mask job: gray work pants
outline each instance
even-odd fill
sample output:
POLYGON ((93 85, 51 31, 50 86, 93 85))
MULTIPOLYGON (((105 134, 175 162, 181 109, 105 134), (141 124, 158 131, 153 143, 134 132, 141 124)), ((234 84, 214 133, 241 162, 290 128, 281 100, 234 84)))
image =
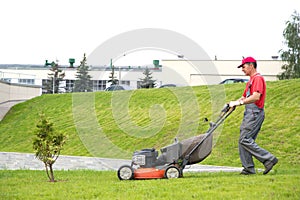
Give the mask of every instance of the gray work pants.
POLYGON ((262 124, 264 120, 264 110, 259 108, 254 104, 246 104, 245 107, 244 117, 241 125, 240 128, 239 149, 240 157, 243 167, 247 170, 253 173, 255 173, 253 160, 253 156, 262 163, 273 160, 275 158, 271 153, 260 147, 256 144, 255 140, 261 128, 262 124))

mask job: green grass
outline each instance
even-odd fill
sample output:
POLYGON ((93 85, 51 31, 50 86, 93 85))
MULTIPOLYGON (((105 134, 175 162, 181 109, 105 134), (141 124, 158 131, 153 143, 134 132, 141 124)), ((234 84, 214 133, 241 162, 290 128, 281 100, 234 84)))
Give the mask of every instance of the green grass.
MULTIPOLYGON (((69 136, 67 143, 61 153, 65 155, 119 157, 126 155, 128 159, 133 151, 148 147, 154 147, 158 149, 173 142, 174 137, 184 138, 203 133, 208 129, 208 123, 203 122, 204 117, 213 118, 212 98, 218 98, 211 95, 207 86, 199 86, 191 88, 175 88, 171 91, 167 89, 138 90, 134 91, 84 93, 70 94, 44 95, 16 105, 10 111, 0 123, 0 151, 15 152, 33 152, 32 141, 40 113, 43 111, 51 120, 57 130, 64 132, 69 136), (151 111, 154 111, 150 119, 151 111), (185 126, 180 126, 181 122, 185 126)), ((300 167, 300 79, 295 80, 268 82, 267 100, 265 106, 266 118, 261 131, 257 139, 258 144, 270 151, 280 159, 279 165, 284 168, 300 167)), ((216 132, 219 137, 211 155, 202 163, 206 164, 236 166, 240 166, 237 141, 239 136, 239 126, 242 120, 243 108, 239 106, 216 132)), ((224 85, 226 93, 226 101, 238 98, 244 88, 243 84, 224 85)), ((213 91, 223 91, 223 86, 214 86, 213 91)), ((218 108, 222 107, 224 102, 221 102, 218 108)), ((257 167, 263 167, 259 162, 257 167)))
MULTIPOLYGON (((208 87, 204 86, 189 88, 175 88, 171 91, 167 89, 138 90, 134 91, 84 93, 70 94, 44 95, 16 105, 10 111, 0 123, 0 151, 17 152, 33 152, 32 141, 39 115, 43 111, 54 123, 56 129, 66 133, 69 137, 62 154, 67 155, 110 157, 129 157, 134 150, 150 147, 154 147, 158 149, 171 143, 176 135, 180 139, 203 133, 207 130, 208 124, 203 122, 204 117, 212 118, 213 111, 211 106, 213 96, 209 93, 208 87), (153 109, 152 118, 148 117, 153 109), (184 126, 179 125, 184 121, 184 126), (114 146, 110 147, 112 142, 114 146)), ((265 106, 266 118, 261 131, 257 139, 258 144, 274 153, 280 160, 282 167, 300 167, 300 79, 284 81, 268 82, 267 102, 265 106)), ((219 137, 211 155, 202 163, 218 165, 240 166, 237 145, 239 134, 239 126, 242 120, 243 108, 239 107, 232 114, 216 132, 219 137)), ((244 88, 244 84, 225 85, 226 101, 238 98, 244 88)), ((221 86, 214 86, 215 91, 223 91, 221 86)), ((220 102, 222 107, 224 102, 220 102)), ((260 163, 256 163, 261 167, 260 163)))
POLYGON ((25 170, 11 171, 0 171, 0 180, 1 188, 0 199, 83 199, 137 199, 135 200, 144 199, 300 199, 300 190, 299 183, 300 175, 299 171, 291 173, 279 170, 275 173, 266 176, 260 175, 246 176, 242 176, 235 173, 184 173, 185 178, 175 179, 139 180, 131 181, 119 181, 115 172, 107 171, 57 171, 56 174, 60 181, 53 183, 46 181, 45 172, 41 171, 29 171, 25 170))
MULTIPOLYGON (((133 92, 125 91, 115 93, 105 92, 74 94, 44 95, 14 106, 7 115, 0 123, 0 151, 17 152, 33 152, 32 141, 40 113, 43 111, 54 123, 56 129, 66 133, 69 137, 62 154, 66 155, 89 156, 93 155, 118 157, 129 156, 135 150, 148 147, 154 147, 158 149, 171 143, 176 136, 182 138, 197 134, 203 133, 208 129, 208 124, 203 122, 204 117, 213 118, 212 101, 209 89, 205 86, 192 87, 195 98, 191 98, 188 88, 176 88, 172 91, 166 89, 138 90, 133 92), (115 108, 129 109, 127 113, 115 108), (127 98, 129 103, 122 104, 127 98), (183 121, 185 126, 179 126, 183 121), (119 153, 123 150, 124 154, 119 153)), ((173 180, 119 181, 115 172, 87 171, 55 171, 56 183, 48 182, 44 171, 15 170, 0 170, 0 199, 148 199, 300 199, 300 193, 300 119, 300 79, 284 81, 268 82, 267 102, 265 106, 266 118, 261 131, 257 139, 257 143, 271 152, 279 158, 279 163, 275 166, 274 171, 267 175, 241 176, 236 173, 185 173, 184 178, 173 180)), ((201 164, 232 166, 240 166, 238 151, 239 126, 242 120, 243 108, 239 106, 216 132, 219 136, 210 156, 204 160, 201 164)), ((243 84, 224 85, 226 93, 226 102, 238 98, 244 88, 243 84)), ((257 168, 264 168, 261 163, 255 161, 257 168)), ((213 90, 222 90, 222 86, 214 86, 213 90)))

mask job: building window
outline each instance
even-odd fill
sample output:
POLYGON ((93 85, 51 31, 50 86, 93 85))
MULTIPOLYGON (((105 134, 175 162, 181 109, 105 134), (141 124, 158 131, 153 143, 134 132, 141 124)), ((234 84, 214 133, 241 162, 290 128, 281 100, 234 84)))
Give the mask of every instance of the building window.
POLYGON ((43 79, 42 82, 42 86, 44 87, 51 82, 51 80, 45 79, 43 79))
POLYGON ((0 79, 6 82, 11 83, 11 78, 2 78, 0 79))
POLYGON ((42 92, 43 94, 50 93, 51 92, 53 88, 52 85, 52 81, 48 79, 43 79, 42 82, 42 92))
POLYGON ((18 83, 21 84, 34 85, 35 82, 34 79, 18 79, 18 83))
POLYGON ((66 80, 66 87, 65 85, 66 92, 73 92, 74 88, 74 86, 75 80, 66 80))
POLYGON ((125 85, 130 86, 130 81, 126 80, 121 80, 121 85, 125 85))
POLYGON ((93 91, 105 90, 106 86, 106 80, 93 80, 93 91))

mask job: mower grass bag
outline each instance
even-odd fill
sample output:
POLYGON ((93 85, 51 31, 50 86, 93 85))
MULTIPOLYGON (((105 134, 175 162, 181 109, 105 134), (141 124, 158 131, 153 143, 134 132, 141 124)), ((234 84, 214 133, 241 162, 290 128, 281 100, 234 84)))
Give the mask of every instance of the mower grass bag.
POLYGON ((201 143, 189 157, 188 160, 187 165, 190 165, 201 162, 203 160, 208 156, 209 156, 212 150, 212 141, 213 139, 212 134, 203 134, 201 135, 195 136, 184 140, 180 142, 182 147, 182 153, 181 157, 183 158, 187 155, 200 143, 201 143))

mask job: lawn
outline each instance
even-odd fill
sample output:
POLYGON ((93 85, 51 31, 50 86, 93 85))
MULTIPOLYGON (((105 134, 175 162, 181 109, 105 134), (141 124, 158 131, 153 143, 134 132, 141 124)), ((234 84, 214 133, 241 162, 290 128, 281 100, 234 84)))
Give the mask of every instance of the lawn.
MULTIPOLYGON (((33 152, 32 142, 39 116, 42 111, 47 115, 54 124, 54 129, 68 134, 68 139, 61 154, 66 155, 126 158, 130 158, 132 152, 143 148, 154 147, 158 149, 172 143, 175 137, 181 139, 203 133, 208 129, 209 125, 204 120, 205 116, 212 121, 222 107, 224 102, 213 111, 212 99, 214 97, 206 86, 199 86, 191 88, 179 87, 172 90, 166 89, 138 90, 134 91, 123 91, 114 93, 108 92, 44 95, 14 106, 7 115, 0 123, 0 152, 33 152), (123 108, 127 112, 122 112, 115 108, 123 108), (127 104, 121 104, 127 100, 127 104)), ((300 166, 300 79, 293 80, 268 82, 267 98, 265 108, 266 117, 261 131, 257 139, 257 143, 273 153, 279 158, 283 168, 287 168, 291 166, 300 166)), ((237 142, 239 135, 239 126, 242 120, 243 108, 239 106, 228 118, 223 125, 214 132, 215 145, 211 156, 204 160, 204 164, 235 166, 240 167, 237 142)), ((226 101, 238 98, 245 84, 231 84, 220 90, 226 92, 226 101)))
POLYGON ((284 171, 278 170, 267 175, 261 175, 243 176, 236 173, 185 173, 184 178, 176 179, 141 180, 123 181, 118 180, 116 172, 108 171, 57 171, 58 182, 52 183, 48 182, 44 171, 29 171, 25 170, 11 171, 4 170, 0 171, 1 194, 0 199, 99 199, 137 199, 135 200, 144 199, 249 199, 300 199, 300 189, 299 185, 300 175, 299 170, 284 171))
MULTIPOLYGON (((173 142, 174 137, 182 138, 200 134, 205 132, 209 126, 204 120, 205 116, 211 120, 215 118, 214 107, 221 108, 224 102, 216 102, 214 94, 205 85, 190 88, 180 87, 172 89, 159 89, 128 91, 123 91, 114 93, 108 92, 44 95, 14 106, 7 115, 0 123, 0 151, 11 152, 33 152, 32 141, 39 117, 39 113, 44 112, 52 121, 56 130, 64 132, 68 135, 68 140, 61 154, 65 155, 128 158, 134 150, 151 147, 158 149, 173 142)), ((44 172, 23 170, 12 171, 6 170, 0 170, 1 199, 150 199, 300 199, 300 79, 293 80, 268 82, 267 100, 265 106, 266 117, 261 131, 256 142, 279 158, 279 162, 271 173, 265 176, 259 174, 252 176, 241 176, 237 173, 186 173, 184 178, 173 180, 157 180, 119 181, 115 172, 87 171, 59 171, 55 172, 58 183, 48 183, 44 172)), ((231 166, 241 167, 238 151, 239 126, 242 120, 243 108, 239 106, 218 130, 214 133, 215 145, 210 156, 200 164, 231 166)), ((238 98, 245 84, 233 84, 222 86, 214 86, 215 92, 222 87, 226 94, 226 102, 238 98)), ((256 168, 263 168, 262 164, 255 160, 256 168)))

